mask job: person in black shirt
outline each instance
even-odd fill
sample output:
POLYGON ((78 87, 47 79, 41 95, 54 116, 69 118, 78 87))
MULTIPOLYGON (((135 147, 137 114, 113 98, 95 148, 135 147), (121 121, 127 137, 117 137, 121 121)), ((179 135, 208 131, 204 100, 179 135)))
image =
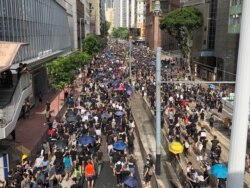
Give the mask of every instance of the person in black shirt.
POLYGON ((21 74, 23 69, 23 65, 24 64, 20 63, 18 68, 17 69, 17 74, 18 80, 21 76, 21 74))

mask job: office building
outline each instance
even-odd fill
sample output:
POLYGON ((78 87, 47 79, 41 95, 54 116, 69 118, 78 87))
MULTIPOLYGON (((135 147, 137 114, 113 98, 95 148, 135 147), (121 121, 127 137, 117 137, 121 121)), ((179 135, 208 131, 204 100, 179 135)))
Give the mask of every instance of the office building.
POLYGON ((193 72, 199 77, 203 79, 208 80, 228 81, 235 80, 237 64, 239 41, 240 22, 242 7, 242 0, 219 1, 215 0, 209 0, 211 1, 203 0, 198 1, 196 0, 187 0, 182 2, 182 6, 193 6, 200 10, 203 15, 203 26, 194 33, 192 49, 192 55, 193 59, 192 64, 193 72))
POLYGON ((79 18, 84 18, 84 5, 82 1, 60 0, 48 0, 44 1, 32 0, 10 0, 6 1, 0 1, 0 42, 0 56, 1 60, 0 65, 0 70, 2 74, 7 74, 12 76, 12 83, 7 85, 9 88, 1 82, 0 93, 0 139, 6 138, 14 129, 24 101, 28 99, 32 105, 35 105, 39 94, 44 94, 48 92, 50 88, 50 84, 51 80, 48 79, 47 71, 45 67, 45 63, 59 56, 65 55, 77 49, 79 36, 79 18), (30 70, 29 73, 18 76, 16 70, 20 63, 26 64, 30 70))
POLYGON ((125 27, 129 28, 129 1, 127 0, 115 0, 117 1, 113 1, 113 5, 114 17, 113 15, 114 21, 114 27, 125 27))

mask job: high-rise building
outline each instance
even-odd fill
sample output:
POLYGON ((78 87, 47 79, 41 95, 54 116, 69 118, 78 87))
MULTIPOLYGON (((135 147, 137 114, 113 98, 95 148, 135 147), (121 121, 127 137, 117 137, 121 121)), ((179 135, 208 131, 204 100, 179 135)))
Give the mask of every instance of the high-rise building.
POLYGON ((0 69, 1 73, 7 72, 12 74, 12 87, 7 89, 0 86, 0 139, 6 138, 14 129, 18 118, 20 114, 21 108, 25 100, 29 99, 31 104, 36 104, 39 93, 43 94, 47 93, 50 88, 51 81, 48 76, 45 64, 46 63, 57 57, 65 55, 77 49, 79 41, 80 27, 82 27, 82 32, 86 31, 84 26, 85 22, 85 11, 84 4, 82 0, 75 1, 71 0, 48 0, 44 1, 32 0, 10 0, 6 1, 0 1, 0 54, 1 64, 0 69), (30 70, 27 74, 18 75, 16 71, 20 63, 26 64, 30 70))
POLYGON ((191 6, 195 7, 200 10, 203 16, 203 26, 194 33, 192 49, 193 64, 193 68, 198 76, 206 80, 217 80, 219 81, 224 80, 226 81, 235 80, 238 54, 239 40, 240 22, 242 7, 242 0, 236 0, 224 1, 212 0, 208 1, 204 0, 196 1, 198 0, 183 0, 182 3, 183 6, 191 6))
POLYGON ((129 10, 130 12, 129 5, 129 1, 127 0, 117 0, 113 1, 114 20, 114 27, 129 27, 129 10))
POLYGON ((113 0, 105 0, 106 2, 105 1, 106 5, 107 10, 109 8, 113 8, 113 0))
POLYGON ((105 26, 105 1, 103 0, 91 0, 90 7, 90 18, 91 16, 90 27, 91 33, 93 33, 97 35, 102 35, 104 34, 105 26))
POLYGON ((137 11, 136 18, 136 27, 140 29, 140 38, 141 40, 145 40, 145 31, 146 15, 146 4, 145 0, 137 0, 137 8, 135 9, 137 9, 136 13, 137 11))

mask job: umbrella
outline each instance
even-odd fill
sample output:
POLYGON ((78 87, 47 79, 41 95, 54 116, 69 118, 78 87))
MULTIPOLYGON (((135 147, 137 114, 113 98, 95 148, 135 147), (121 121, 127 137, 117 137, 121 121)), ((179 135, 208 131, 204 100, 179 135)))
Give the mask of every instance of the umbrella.
POLYGON ((114 80, 112 83, 113 86, 117 86, 119 83, 119 81, 118 80, 114 80))
POLYGON ((136 188, 138 185, 138 180, 134 177, 130 176, 124 181, 124 185, 128 186, 128 188, 136 188))
POLYGON ((105 73, 103 72, 99 72, 98 71, 97 76, 105 76, 105 73))
POLYGON ((122 85, 121 85, 116 89, 119 91, 124 91, 125 89, 126 88, 122 85))
POLYGON ((223 164, 216 164, 212 166, 210 170, 211 174, 217 178, 227 178, 228 171, 227 167, 223 164))
POLYGON ((150 66, 155 66, 156 65, 156 61, 152 61, 147 64, 150 66))
POLYGON ((132 90, 128 90, 126 91, 129 96, 132 94, 132 90))
POLYGON ((127 144, 122 141, 118 141, 113 144, 113 148, 116 150, 123 150, 127 148, 127 144))
POLYGON ((115 114, 116 116, 120 116, 124 115, 124 112, 119 110, 120 111, 116 111, 115 114))
POLYGON ((213 84, 209 84, 209 88, 214 89, 217 87, 213 84))
POLYGON ((182 153, 184 149, 183 145, 179 142, 173 141, 175 142, 171 142, 169 145, 169 151, 174 154, 178 154, 182 153))
POLYGON ((73 114, 68 115, 66 116, 66 120, 68 123, 73 122, 77 122, 77 119, 75 115, 73 114))
POLYGON ((80 144, 85 145, 91 144, 95 142, 95 138, 94 138, 90 136, 82 136, 84 137, 80 137, 79 142, 80 144))
POLYGON ((104 112, 101 116, 102 119, 109 119, 110 117, 109 113, 108 112, 104 112))
POLYGON ((56 149, 62 150, 66 148, 66 147, 65 143, 61 140, 58 140, 56 141, 54 147, 55 145, 56 149))

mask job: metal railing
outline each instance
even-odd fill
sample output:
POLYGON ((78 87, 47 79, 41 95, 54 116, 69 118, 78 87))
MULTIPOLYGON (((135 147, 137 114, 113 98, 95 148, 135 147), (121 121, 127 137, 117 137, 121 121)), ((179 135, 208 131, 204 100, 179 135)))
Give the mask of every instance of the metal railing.
POLYGON ((19 80, 16 87, 11 99, 11 101, 7 104, 9 105, 4 106, 1 110, 1 114, 0 127, 2 128, 6 126, 7 124, 11 122, 14 117, 15 111, 16 113, 17 107, 18 105, 22 95, 21 94, 23 91, 31 85, 31 74, 29 73, 23 73, 19 79, 19 80))

